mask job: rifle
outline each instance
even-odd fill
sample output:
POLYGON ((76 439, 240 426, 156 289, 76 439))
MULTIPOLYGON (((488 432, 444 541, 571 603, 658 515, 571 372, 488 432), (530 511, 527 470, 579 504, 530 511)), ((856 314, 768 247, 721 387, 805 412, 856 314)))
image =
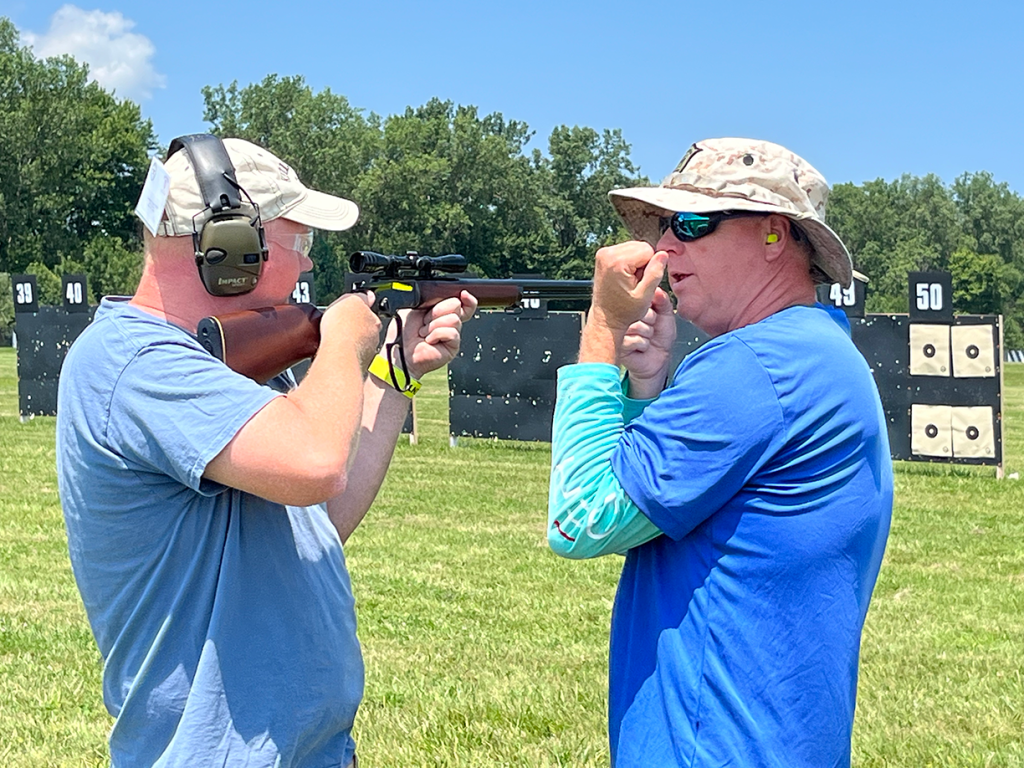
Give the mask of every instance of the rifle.
MULTIPOLYGON (((349 257, 350 271, 359 275, 352 285, 352 291, 374 291, 373 311, 383 318, 397 318, 399 341, 401 338, 401 318, 398 310, 429 307, 466 290, 477 298, 480 307, 503 308, 514 311, 524 299, 589 301, 593 282, 586 280, 493 279, 453 277, 467 269, 468 261, 457 253, 432 258, 409 252, 402 257, 360 250, 349 257)), ((203 319, 198 324, 197 335, 203 347, 234 370, 262 383, 297 363, 314 355, 319 345, 319 325, 322 312, 312 304, 288 304, 269 308, 240 311, 203 319)), ((405 367, 404 350, 397 344, 401 363, 405 367)))

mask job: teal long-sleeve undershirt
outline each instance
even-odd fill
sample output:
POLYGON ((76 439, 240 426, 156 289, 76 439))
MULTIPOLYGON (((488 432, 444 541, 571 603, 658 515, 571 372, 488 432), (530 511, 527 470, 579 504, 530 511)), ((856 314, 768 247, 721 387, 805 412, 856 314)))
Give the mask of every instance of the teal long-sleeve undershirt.
POLYGON ((559 368, 552 440, 552 467, 549 491, 548 542, 554 552, 563 557, 581 559, 626 551, 649 541, 662 533, 627 496, 612 469, 610 459, 627 424, 639 415, 653 400, 636 400, 625 397, 618 367, 609 364, 583 363, 559 368))

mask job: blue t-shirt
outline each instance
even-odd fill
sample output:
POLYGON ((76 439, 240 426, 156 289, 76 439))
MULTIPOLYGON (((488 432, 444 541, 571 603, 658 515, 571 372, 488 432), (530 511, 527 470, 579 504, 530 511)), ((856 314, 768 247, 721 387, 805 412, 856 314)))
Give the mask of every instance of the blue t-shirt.
POLYGON ((852 336, 852 330, 849 318, 843 310, 830 302, 826 303, 816 302, 814 306, 823 310, 841 327, 848 336, 852 336))
POLYGON ((73 569, 104 664, 103 689, 106 706, 116 720, 109 738, 113 766, 265 766, 323 768, 348 765, 355 751, 350 732, 363 689, 363 665, 357 640, 353 598, 339 538, 323 506, 287 507, 201 478, 206 466, 255 413, 279 393, 233 372, 205 352, 191 335, 122 301, 104 300, 93 322, 71 347, 60 376, 57 425, 58 479, 73 569))
POLYGON ((625 429, 611 466, 631 499, 665 534, 628 552, 613 609, 610 658, 610 740, 615 768, 647 766, 848 767, 861 631, 890 525, 893 485, 888 439, 880 401, 868 365, 841 328, 818 308, 794 307, 711 340, 684 360, 668 389, 625 429))

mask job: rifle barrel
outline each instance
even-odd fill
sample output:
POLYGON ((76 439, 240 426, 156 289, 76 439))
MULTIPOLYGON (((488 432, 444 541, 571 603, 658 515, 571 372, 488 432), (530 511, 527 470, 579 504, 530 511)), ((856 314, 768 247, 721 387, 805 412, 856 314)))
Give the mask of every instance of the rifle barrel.
POLYGON ((568 300, 590 298, 592 291, 592 281, 586 280, 527 280, 517 281, 513 280, 509 282, 520 284, 523 298, 535 298, 551 300, 568 300))
MULTIPOLYGON (((464 290, 474 295, 478 300, 481 307, 501 307, 512 308, 525 299, 558 300, 585 300, 590 298, 592 290, 592 281, 577 280, 571 281, 526 279, 452 278, 437 278, 422 281, 408 280, 407 285, 415 285, 418 291, 417 306, 431 306, 446 298, 457 296, 464 290)), ((371 281, 363 287, 376 291, 392 291, 393 282, 385 281, 376 285, 371 281)), ((402 296, 414 296, 400 291, 387 299, 391 304, 402 296)), ((378 299, 383 295, 379 292, 378 299)))

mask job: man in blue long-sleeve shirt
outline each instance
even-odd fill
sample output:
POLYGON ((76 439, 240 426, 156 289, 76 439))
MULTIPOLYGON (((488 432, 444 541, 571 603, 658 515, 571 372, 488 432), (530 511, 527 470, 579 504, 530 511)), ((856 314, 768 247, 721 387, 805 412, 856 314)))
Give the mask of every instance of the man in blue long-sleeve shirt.
POLYGON ((740 138, 697 142, 661 186, 613 191, 610 197, 635 239, 597 252, 593 303, 582 338, 579 364, 560 369, 555 419, 548 541, 557 554, 577 558, 624 552, 626 559, 612 616, 609 718, 612 764, 618 768, 637 766, 849 766, 861 631, 889 529, 893 487, 889 449, 881 404, 868 366, 843 330, 815 302, 815 284, 852 281, 852 260, 838 236, 823 223, 828 184, 812 166, 779 145, 740 138), (672 302, 659 285, 666 272, 680 315, 714 337, 670 373, 669 361, 675 330, 672 302))

